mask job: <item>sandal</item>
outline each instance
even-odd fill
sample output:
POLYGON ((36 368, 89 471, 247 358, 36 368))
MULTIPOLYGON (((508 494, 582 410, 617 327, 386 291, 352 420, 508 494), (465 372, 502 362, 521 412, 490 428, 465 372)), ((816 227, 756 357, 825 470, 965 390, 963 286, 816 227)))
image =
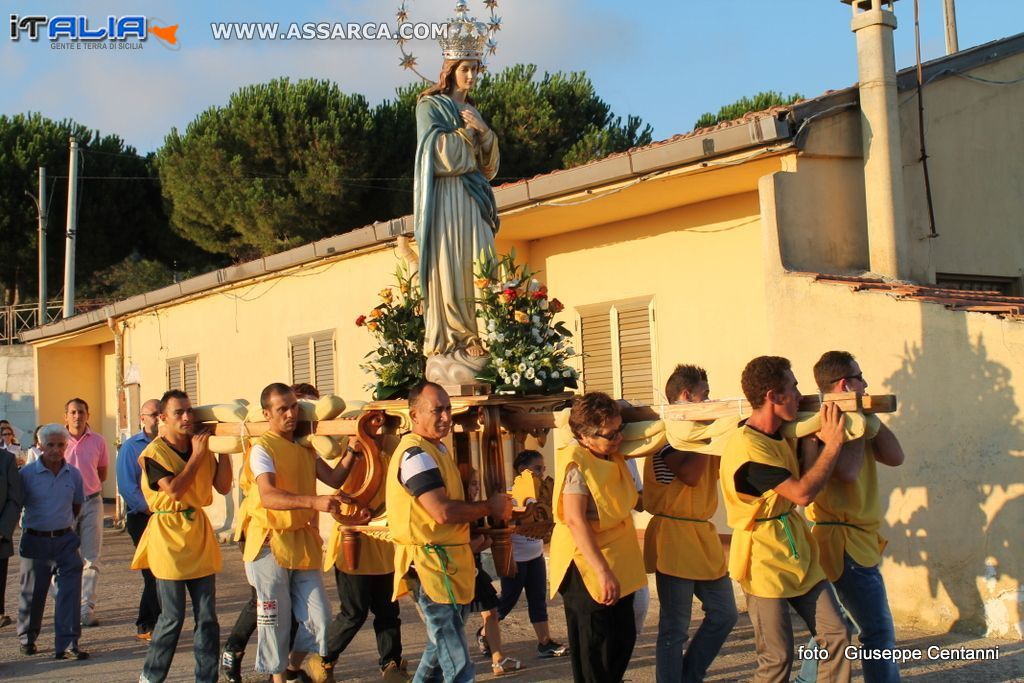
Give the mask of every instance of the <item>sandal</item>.
POLYGON ((491 664, 493 676, 500 676, 518 671, 523 668, 520 661, 511 657, 505 657, 499 662, 491 664))
POLYGON ((476 638, 479 649, 482 655, 486 657, 491 657, 491 651, 485 635, 484 634, 484 629, 482 626, 476 633, 476 638))

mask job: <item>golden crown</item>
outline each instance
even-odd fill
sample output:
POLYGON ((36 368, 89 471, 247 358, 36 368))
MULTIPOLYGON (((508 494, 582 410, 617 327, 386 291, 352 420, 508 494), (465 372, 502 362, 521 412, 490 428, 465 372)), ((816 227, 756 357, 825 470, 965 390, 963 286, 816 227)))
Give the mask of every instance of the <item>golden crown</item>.
POLYGON ((488 29, 487 25, 469 16, 469 9, 466 0, 459 0, 455 8, 456 16, 448 21, 446 27, 446 35, 439 39, 444 60, 482 59, 488 39, 488 29))
MULTIPOLYGON (((479 61, 482 68, 486 68, 486 55, 494 55, 497 50, 496 33, 501 29, 501 18, 495 14, 499 0, 482 0, 489 14, 487 21, 479 21, 469 15, 468 0, 457 0, 454 11, 456 15, 445 23, 445 35, 438 40, 444 60, 455 60, 474 59, 479 61)), ((430 81, 416 70, 417 59, 405 49, 406 38, 398 38, 397 43, 402 55, 401 66, 415 72, 425 80, 430 81)), ((400 25, 409 21, 408 0, 400 0, 400 5, 396 16, 400 25)))

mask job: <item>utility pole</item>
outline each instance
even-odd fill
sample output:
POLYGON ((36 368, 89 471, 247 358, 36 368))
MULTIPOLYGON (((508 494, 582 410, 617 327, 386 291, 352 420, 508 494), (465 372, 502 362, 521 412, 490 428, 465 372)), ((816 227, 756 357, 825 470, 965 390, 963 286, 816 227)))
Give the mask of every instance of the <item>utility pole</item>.
POLYGON ((70 152, 68 186, 68 200, 67 213, 63 311, 63 318, 67 319, 74 315, 75 261, 75 240, 77 224, 77 191, 78 169, 78 144, 76 139, 73 135, 70 139, 70 152))
POLYGON ((46 187, 46 167, 39 167, 38 171, 39 179, 38 202, 38 318, 38 326, 47 324, 47 281, 46 258, 46 234, 48 215, 47 210, 46 187))
POLYGON ((946 45, 946 54, 953 54, 959 51, 955 7, 955 0, 944 0, 945 39, 946 45))

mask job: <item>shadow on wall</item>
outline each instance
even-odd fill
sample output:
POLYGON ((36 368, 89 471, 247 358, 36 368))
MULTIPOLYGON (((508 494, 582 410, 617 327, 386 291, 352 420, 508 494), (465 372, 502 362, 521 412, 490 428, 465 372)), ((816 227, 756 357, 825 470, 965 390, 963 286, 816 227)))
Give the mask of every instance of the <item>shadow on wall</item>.
POLYGON ((881 500, 892 526, 882 534, 890 539, 889 558, 900 565, 927 568, 929 596, 936 599, 944 590, 957 612, 949 630, 983 634, 987 629, 1019 631, 1022 627, 1020 592, 1022 554, 1020 525, 1024 519, 1024 496, 1008 489, 1024 482, 1024 423, 1019 419, 1011 369, 989 358, 988 345, 1002 343, 1000 339, 968 338, 966 314, 956 314, 953 326, 950 312, 926 304, 922 310, 922 343, 905 345, 903 365, 882 383, 886 390, 899 396, 901 407, 889 424, 903 443, 934 444, 933 452, 908 452, 904 466, 880 473, 881 500), (1016 583, 1009 600, 999 599, 997 584, 1006 585, 1007 579, 1016 583), (985 596, 979 586, 987 586, 985 596))

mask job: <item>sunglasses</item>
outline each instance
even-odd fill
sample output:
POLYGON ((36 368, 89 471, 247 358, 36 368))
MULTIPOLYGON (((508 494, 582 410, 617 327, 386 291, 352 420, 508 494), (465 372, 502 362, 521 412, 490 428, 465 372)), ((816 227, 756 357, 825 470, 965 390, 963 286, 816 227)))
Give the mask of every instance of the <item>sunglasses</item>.
POLYGON ((625 427, 624 423, 618 429, 608 433, 595 432, 593 436, 609 441, 613 441, 621 437, 625 427))
POLYGON ((862 382, 864 381, 863 372, 852 375, 845 376, 832 380, 833 384, 840 381, 845 380, 857 380, 862 382))

